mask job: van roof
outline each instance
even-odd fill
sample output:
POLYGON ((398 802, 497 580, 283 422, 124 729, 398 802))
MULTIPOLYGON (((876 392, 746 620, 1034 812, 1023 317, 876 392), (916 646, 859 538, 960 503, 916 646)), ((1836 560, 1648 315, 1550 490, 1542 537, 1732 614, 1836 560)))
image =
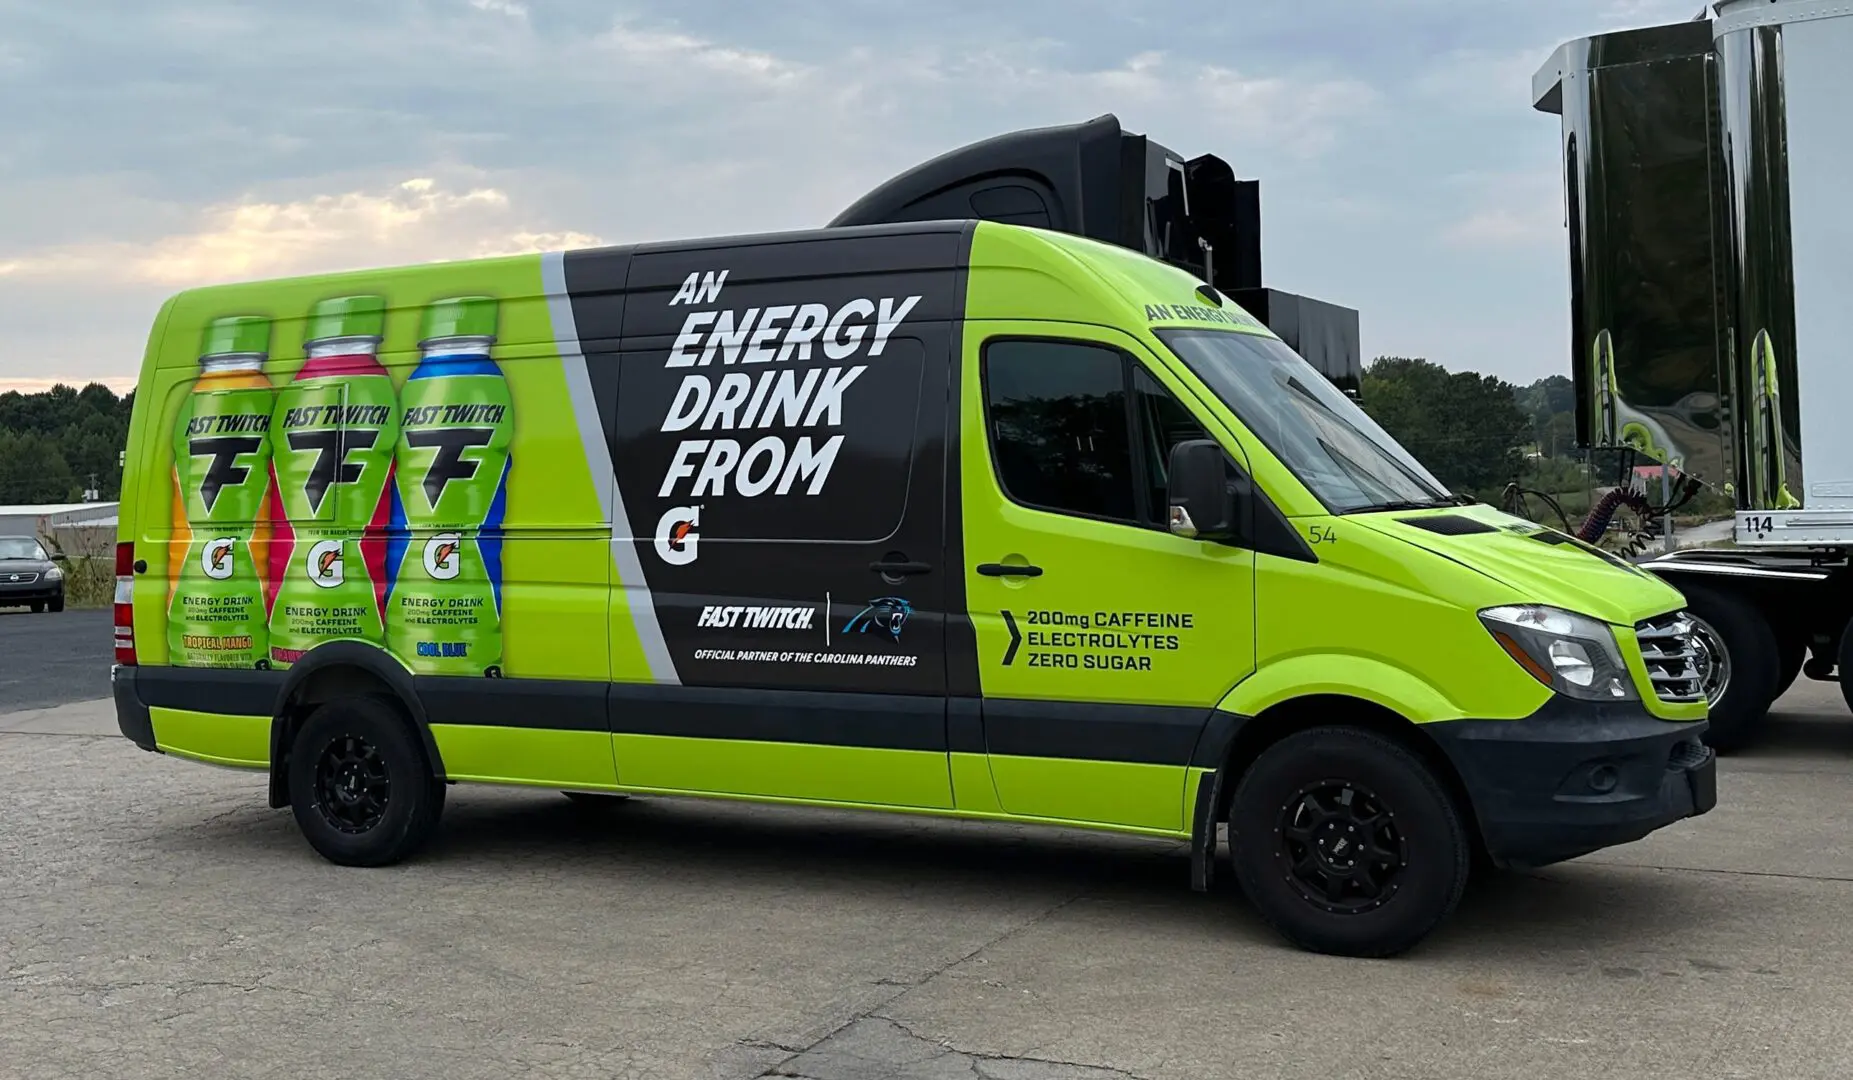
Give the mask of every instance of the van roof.
POLYGON ((908 222, 717 235, 570 249, 554 249, 503 256, 489 256, 473 259, 372 265, 319 274, 244 279, 182 289, 175 296, 192 298, 199 294, 311 279, 332 283, 386 274, 493 263, 565 252, 582 255, 630 253, 636 255, 669 252, 682 252, 864 238, 915 236, 967 232, 980 225, 987 230, 1008 231, 1035 236, 1088 262, 1103 258, 1118 264, 1175 268, 1131 249, 1066 233, 1006 223, 965 219, 959 220, 908 222))
MULTIPOLYGON (((1001 265, 1019 265, 1059 274, 1062 269, 1081 271, 1086 280, 1069 282, 1101 298, 1098 289, 1142 312, 1152 302, 1188 306, 1202 282, 1187 271, 1126 247, 1064 232, 1005 223, 968 219, 891 223, 701 237, 579 249, 563 253, 579 258, 638 256, 877 239, 930 236, 976 235, 982 229, 985 251, 1005 256, 1001 265)), ((196 316, 208 309, 239 304, 278 285, 327 290, 366 286, 371 279, 386 275, 440 275, 498 269, 516 262, 561 252, 536 253, 431 263, 368 267, 328 274, 245 281, 185 290, 174 296, 175 308, 196 316)), ((1271 336, 1260 322, 1244 318, 1234 327, 1271 336)), ((1222 311, 1240 311, 1233 303, 1219 299, 1222 311)), ((940 249, 946 252, 969 250, 961 245, 940 249)), ((1149 321, 1172 321, 1169 316, 1159 315, 1149 321)))

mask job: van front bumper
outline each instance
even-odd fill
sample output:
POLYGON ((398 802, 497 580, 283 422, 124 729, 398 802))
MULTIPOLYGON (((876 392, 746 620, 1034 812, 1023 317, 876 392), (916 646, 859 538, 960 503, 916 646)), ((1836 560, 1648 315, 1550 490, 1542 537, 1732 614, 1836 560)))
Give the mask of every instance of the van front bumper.
POLYGON ((1425 725, 1458 770, 1471 800, 1489 854, 1497 865, 1533 869, 1636 840, 1677 821, 1707 813, 1716 805, 1715 755, 1699 740, 1707 725, 1704 721, 1672 722, 1653 717, 1641 704, 1615 705, 1574 701, 1558 695, 1528 718, 1502 721, 1462 720, 1425 725))

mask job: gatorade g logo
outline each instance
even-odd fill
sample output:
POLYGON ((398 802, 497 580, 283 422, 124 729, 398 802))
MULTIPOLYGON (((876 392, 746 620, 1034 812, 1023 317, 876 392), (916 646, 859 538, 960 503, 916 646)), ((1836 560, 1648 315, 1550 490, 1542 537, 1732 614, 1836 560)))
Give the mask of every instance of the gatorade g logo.
MULTIPOLYGON (((480 462, 463 458, 463 451, 489 445, 496 433, 494 428, 471 428, 443 427, 406 432, 404 437, 408 446, 419 449, 431 449, 435 451, 422 484, 430 506, 435 508, 448 484, 453 480, 469 480, 476 475, 480 462)), ((495 419, 500 417, 500 406, 474 406, 480 409, 495 409, 495 419)), ((406 418, 412 421, 420 410, 411 410, 406 418)))
POLYGON ((343 584, 343 542, 339 540, 323 540, 310 547, 306 562, 306 568, 309 579, 319 587, 333 588, 343 584))
POLYGON ((432 537, 425 545, 423 555, 423 564, 428 577, 437 580, 449 580, 457 577, 461 569, 460 550, 460 536, 453 532, 432 537))
POLYGON ((364 464, 346 462, 347 449, 372 449, 380 433, 378 429, 337 428, 328 430, 292 431, 287 436, 291 449, 297 451, 317 451, 317 456, 304 483, 304 491, 312 513, 318 513, 328 488, 334 483, 357 483, 364 472, 364 464))
POLYGON ((225 580, 233 575, 235 568, 234 551, 237 541, 235 537, 216 538, 207 543, 201 551, 200 562, 202 572, 208 577, 217 580, 225 580))
POLYGON ((661 517, 656 530, 655 544, 657 552, 664 561, 672 565, 686 565, 695 561, 698 554, 700 507, 685 507, 672 508, 661 517))
POLYGON ((211 462, 200 479, 200 493, 205 510, 210 514, 222 489, 226 486, 235 487, 244 483, 250 472, 249 467, 236 464, 239 456, 258 452, 264 440, 260 437, 209 437, 191 439, 188 444, 189 453, 196 457, 211 457, 211 462))

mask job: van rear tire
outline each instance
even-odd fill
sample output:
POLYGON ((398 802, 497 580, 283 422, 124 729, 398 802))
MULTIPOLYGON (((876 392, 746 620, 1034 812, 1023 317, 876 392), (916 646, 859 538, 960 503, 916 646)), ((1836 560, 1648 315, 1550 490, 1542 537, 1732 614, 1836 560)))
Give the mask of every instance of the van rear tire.
POLYGON ((309 845, 330 862, 345 866, 376 867, 394 864, 416 853, 429 841, 441 815, 447 791, 443 782, 436 778, 410 722, 393 706, 377 698, 351 697, 325 703, 310 714, 293 740, 289 765, 289 787, 293 816, 309 845))
POLYGON ((1401 954, 1422 941, 1455 910, 1472 871, 1472 844, 1460 812, 1432 770, 1413 753, 1387 738, 1361 729, 1325 726, 1291 735, 1265 751, 1244 774, 1233 795, 1229 816, 1234 865, 1244 892, 1270 925, 1288 941, 1308 951, 1351 957, 1386 957, 1401 954))

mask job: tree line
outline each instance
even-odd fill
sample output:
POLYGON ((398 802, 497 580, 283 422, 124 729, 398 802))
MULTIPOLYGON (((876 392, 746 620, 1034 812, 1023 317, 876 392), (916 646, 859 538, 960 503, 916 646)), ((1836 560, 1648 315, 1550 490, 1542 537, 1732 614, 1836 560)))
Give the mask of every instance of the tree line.
POLYGON ((120 455, 126 444, 134 393, 119 397, 105 385, 92 383, 80 389, 61 384, 41 393, 26 394, 16 391, 0 393, 0 504, 41 504, 85 501, 86 492, 105 502, 119 499, 121 474, 120 455))
POLYGON ((1562 485, 1581 486, 1583 482, 1575 440, 1575 398, 1571 378, 1555 374, 1522 387, 1475 371, 1450 371, 1433 362, 1420 358, 1380 357, 1365 367, 1360 384, 1360 402, 1367 412, 1449 488, 1495 502, 1506 483, 1524 475, 1532 487, 1562 485))

